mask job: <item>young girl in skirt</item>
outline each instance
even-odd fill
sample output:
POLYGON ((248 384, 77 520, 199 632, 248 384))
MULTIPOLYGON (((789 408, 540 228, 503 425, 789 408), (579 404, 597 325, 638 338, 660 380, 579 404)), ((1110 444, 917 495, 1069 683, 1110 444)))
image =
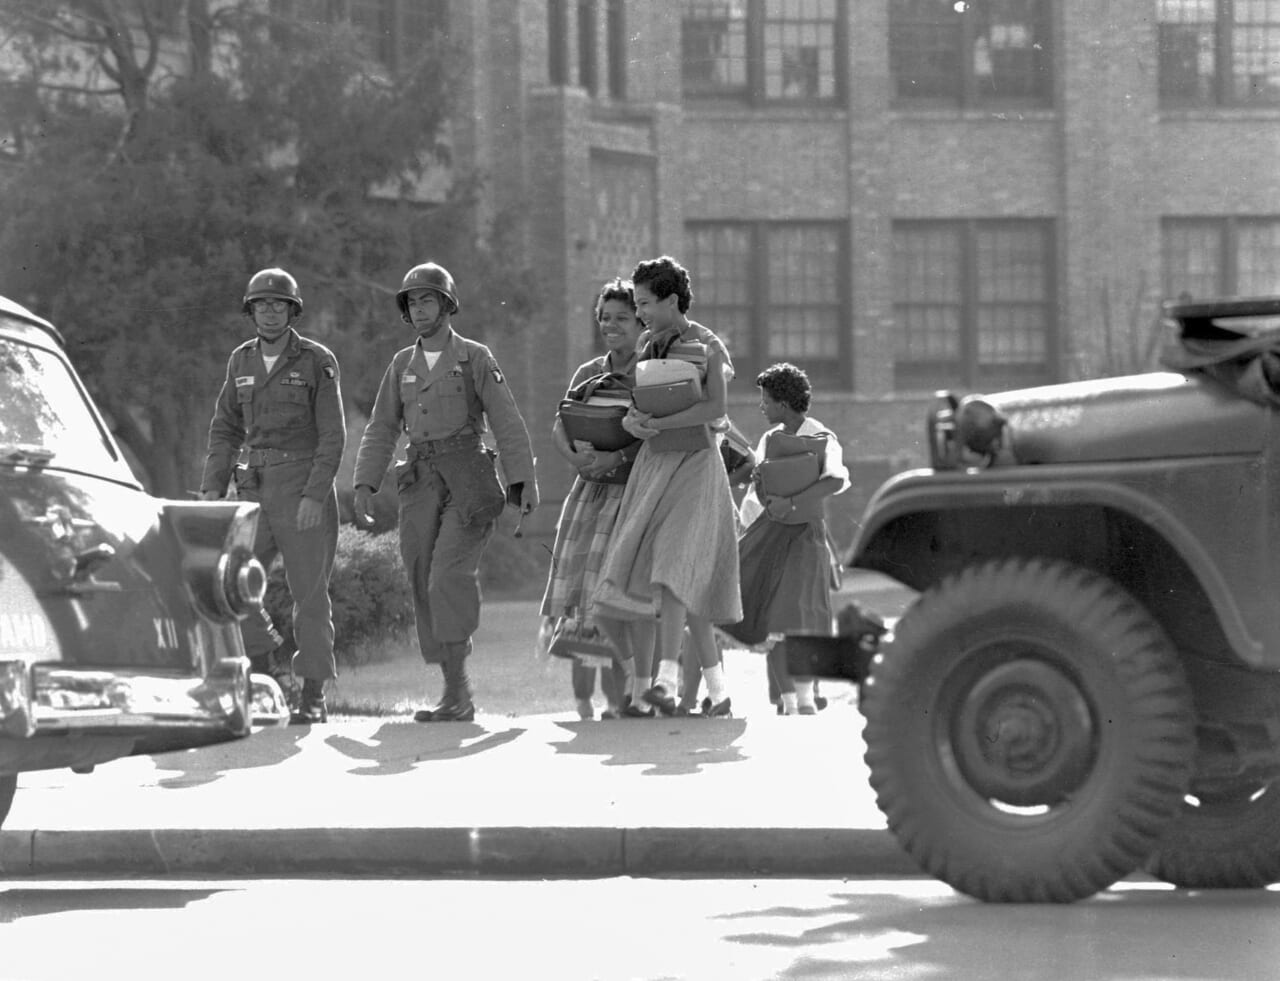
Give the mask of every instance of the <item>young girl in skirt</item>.
POLYGON ((638 316, 646 330, 641 337, 641 359, 666 357, 675 345, 699 345, 707 351, 702 401, 671 415, 656 417, 632 409, 623 425, 644 440, 623 496, 620 519, 610 540, 592 606, 609 616, 650 618, 657 610, 660 659, 655 683, 649 687, 642 674, 634 675, 633 702, 643 701, 664 715, 676 714, 682 637, 688 624, 690 653, 701 663, 709 694, 702 707, 704 716, 729 716, 731 706, 712 626, 737 621, 742 617, 734 507, 724 463, 708 428, 704 448, 685 450, 654 449, 652 438, 665 429, 719 425, 726 412, 727 385, 733 366, 719 337, 687 317, 693 295, 687 271, 672 258, 667 256, 639 263, 632 274, 638 316))
MULTIPOLYGON (((578 473, 562 507, 541 613, 545 617, 586 616, 588 600, 596 584, 605 548, 616 524, 628 474, 640 446, 639 440, 622 450, 606 451, 574 447, 558 417, 553 430, 553 444, 578 473)), ((639 326, 630 282, 615 278, 604 286, 596 299, 595 318, 608 352, 579 366, 569 385, 568 398, 581 393, 583 385, 608 374, 612 383, 633 384, 639 326)), ((646 713, 626 704, 629 686, 628 669, 634 665, 647 680, 651 671, 655 628, 651 616, 616 623, 595 619, 625 659, 603 674, 601 686, 608 704, 601 718, 646 713)), ((588 719, 594 716, 595 669, 574 661, 572 680, 579 718, 588 719)))
POLYGON ((754 645, 774 641, 767 655, 770 674, 781 691, 783 714, 816 714, 812 677, 792 677, 787 669, 785 643, 776 643, 784 635, 833 636, 834 628, 832 609, 833 566, 821 501, 844 490, 850 485, 839 439, 821 423, 807 416, 811 400, 811 385, 804 371, 790 363, 777 363, 766 369, 755 379, 761 395, 760 408, 770 426, 757 445, 756 460, 766 460, 770 434, 779 432, 799 436, 825 436, 825 451, 817 482, 789 497, 767 495, 756 480, 743 499, 739 521, 744 530, 739 541, 740 571, 744 619, 722 629, 739 641, 754 645))

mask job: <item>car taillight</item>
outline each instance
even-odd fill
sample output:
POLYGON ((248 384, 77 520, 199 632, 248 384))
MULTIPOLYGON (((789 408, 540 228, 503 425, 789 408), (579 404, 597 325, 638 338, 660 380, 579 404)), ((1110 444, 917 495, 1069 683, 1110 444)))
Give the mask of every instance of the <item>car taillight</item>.
POLYGON ((256 528, 256 507, 241 506, 230 525, 218 563, 215 581, 214 600, 222 614, 239 619, 261 608, 265 593, 267 578, 266 571, 253 553, 251 548, 256 528))

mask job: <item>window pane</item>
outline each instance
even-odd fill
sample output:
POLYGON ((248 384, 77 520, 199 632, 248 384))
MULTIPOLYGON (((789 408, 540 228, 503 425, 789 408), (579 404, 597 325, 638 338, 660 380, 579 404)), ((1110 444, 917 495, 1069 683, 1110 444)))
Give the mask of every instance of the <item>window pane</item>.
POLYGON ((1225 228, 1225 223, 1211 220, 1178 220, 1165 222, 1163 232, 1164 294, 1169 297, 1207 298, 1227 293, 1223 280, 1222 262, 1225 228))
POLYGON ((813 379, 837 379, 842 375, 840 329, 843 312, 841 236, 836 226, 782 225, 769 228, 767 235, 767 277, 769 302, 766 319, 767 361, 789 360, 801 365, 813 379))
POLYGON ((961 18, 952 4, 929 0, 893 0, 890 9, 890 69, 894 80, 896 96, 906 98, 919 97, 960 101, 963 89, 960 60, 961 42, 961 18))
POLYGON ((1236 102, 1272 102, 1280 100, 1280 0, 1237 0, 1231 40, 1232 58, 1232 96, 1236 102))
POLYGON ((689 227, 687 241, 691 250, 689 267, 694 290, 694 306, 690 309, 693 319, 705 325, 725 341, 740 377, 745 376, 747 367, 757 361, 752 342, 752 237, 750 226, 730 224, 726 225, 695 225, 689 227))
POLYGON ((682 28, 683 87, 686 94, 698 95, 717 94, 745 95, 747 90, 747 21, 746 0, 686 0, 682 28))
POLYGON ((980 366, 1001 365, 1042 365, 1047 361, 1049 312, 1048 263, 1045 232, 1039 225, 1030 223, 978 225, 975 231, 975 320, 977 361, 980 366))
POLYGON ((959 225, 912 227, 908 224, 899 224, 894 231, 894 281, 895 317, 897 325, 896 356, 899 362, 925 361, 958 363, 960 355, 960 334, 962 294, 961 231, 959 225))
POLYGON ((1241 295, 1280 295, 1280 220, 1241 221, 1237 235, 1237 264, 1238 276, 1237 293, 1241 295))
POLYGON ((965 16, 975 19, 970 29, 971 66, 979 98, 1047 98, 1050 94, 1049 54, 1050 50, 1048 25, 1039 0, 990 0, 970 3, 965 16))
POLYGON ((764 84, 766 97, 770 99, 830 100, 836 96, 835 19, 835 3, 797 0, 766 0, 763 32, 764 84))

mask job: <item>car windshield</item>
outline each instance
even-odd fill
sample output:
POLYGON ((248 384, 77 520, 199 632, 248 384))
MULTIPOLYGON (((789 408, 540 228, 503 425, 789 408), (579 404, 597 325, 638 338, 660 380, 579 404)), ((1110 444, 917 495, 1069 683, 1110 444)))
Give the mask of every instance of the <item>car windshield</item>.
POLYGON ((59 465, 92 472, 117 472, 120 467, 114 449, 65 362, 49 350, 10 337, 0 337, 0 462, 37 465, 56 460, 59 465))

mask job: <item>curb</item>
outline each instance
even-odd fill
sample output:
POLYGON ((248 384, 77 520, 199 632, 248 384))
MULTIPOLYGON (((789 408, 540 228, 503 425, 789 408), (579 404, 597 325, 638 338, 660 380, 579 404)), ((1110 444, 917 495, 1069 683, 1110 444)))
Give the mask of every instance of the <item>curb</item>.
POLYGON ((522 827, 454 828, 302 829, 186 829, 0 832, 0 875, 72 877, 125 875, 143 878, 221 876, 256 878, 305 876, 584 877, 683 875, 725 876, 919 876, 920 870, 887 830, 852 829, 522 827))

